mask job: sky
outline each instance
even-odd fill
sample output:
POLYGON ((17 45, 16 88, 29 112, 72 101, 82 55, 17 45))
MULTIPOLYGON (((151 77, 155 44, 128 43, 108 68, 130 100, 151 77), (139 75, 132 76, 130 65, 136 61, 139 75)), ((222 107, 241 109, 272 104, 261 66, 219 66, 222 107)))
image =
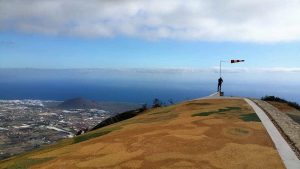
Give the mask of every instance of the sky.
POLYGON ((50 0, 0 0, 0 68, 31 68, 50 69, 89 68, 124 69, 143 69, 169 71, 197 71, 204 69, 214 71, 218 66, 220 60, 245 59, 246 63, 238 64, 225 63, 223 67, 234 71, 291 72, 300 73, 300 67, 300 0, 216 0, 212 1, 200 0, 154 0, 150 1, 120 0, 50 0))
POLYGON ((194 98, 216 91, 216 81, 219 77, 219 63, 222 59, 222 76, 224 80, 223 88, 228 95, 255 97, 267 95, 275 95, 299 102, 300 68, 300 0, 121 0, 0 0, 0 93, 6 99, 25 98, 63 99, 81 95, 97 99, 106 99, 126 101, 127 97, 135 96, 135 101, 141 101, 150 100, 154 97, 169 97, 194 98), (242 59, 246 62, 233 64, 228 61, 232 59, 242 59), (138 94, 129 94, 133 90, 138 94), (143 92, 145 99, 140 98, 143 92))

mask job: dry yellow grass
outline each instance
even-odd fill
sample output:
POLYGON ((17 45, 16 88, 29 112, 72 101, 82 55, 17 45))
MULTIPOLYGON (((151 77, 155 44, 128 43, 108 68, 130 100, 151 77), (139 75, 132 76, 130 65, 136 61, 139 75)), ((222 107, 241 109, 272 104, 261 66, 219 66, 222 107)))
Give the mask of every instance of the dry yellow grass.
MULTIPOLYGON (((226 168, 230 169, 241 168, 262 168, 267 169, 284 168, 283 164, 270 138, 261 123, 241 118, 242 115, 253 113, 253 110, 243 100, 218 99, 214 100, 205 100, 191 101, 168 107, 150 110, 136 117, 107 127, 121 127, 121 129, 113 131, 111 133, 74 144, 59 147, 50 151, 38 152, 26 154, 26 159, 49 159, 29 166, 36 169, 79 168, 127 169, 132 168, 154 169, 175 168, 226 168)), ((18 157, 4 162, 0 164, 0 168, 12 166, 12 162, 18 163, 18 157)))

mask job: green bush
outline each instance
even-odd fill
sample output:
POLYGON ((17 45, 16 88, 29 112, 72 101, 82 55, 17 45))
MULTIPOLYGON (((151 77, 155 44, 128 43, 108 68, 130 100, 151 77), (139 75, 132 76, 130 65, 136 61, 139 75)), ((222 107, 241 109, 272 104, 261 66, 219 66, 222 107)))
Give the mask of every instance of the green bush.
POLYGON ((300 105, 298 103, 294 102, 288 101, 279 97, 273 96, 265 96, 261 98, 261 100, 268 101, 274 101, 282 103, 285 103, 292 107, 296 108, 296 109, 300 110, 300 105))
POLYGON ((102 131, 104 132, 94 133, 90 134, 90 133, 85 134, 78 136, 77 136, 73 138, 75 144, 76 143, 77 143, 88 140, 92 138, 98 137, 109 133, 112 131, 102 131))

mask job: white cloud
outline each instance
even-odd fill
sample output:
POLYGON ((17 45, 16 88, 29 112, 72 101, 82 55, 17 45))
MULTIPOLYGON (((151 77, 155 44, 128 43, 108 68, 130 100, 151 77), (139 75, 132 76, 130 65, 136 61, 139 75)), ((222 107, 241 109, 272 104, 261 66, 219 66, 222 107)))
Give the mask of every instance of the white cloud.
MULTIPOLYGON (((269 68, 222 68, 222 72, 231 73, 244 73, 242 72, 249 73, 300 73, 300 67, 271 67, 269 68)), ((214 70, 217 71, 220 69, 216 67, 215 66, 214 70)))
POLYGON ((198 0, 145 0, 141 1, 129 0, 51 0, 0 0, 0 30, 12 30, 24 32, 34 32, 47 34, 89 37, 111 37, 120 35, 125 36, 153 39, 158 39, 162 38, 211 41, 234 41, 257 42, 279 42, 300 41, 300 0, 198 0))
MULTIPOLYGON (((67 69, 50 69, 28 68, 0 68, 1 71, 7 70, 23 72, 24 71, 33 71, 31 72, 38 71, 68 71, 72 72, 73 71, 86 74, 87 73, 99 72, 112 73, 128 73, 149 74, 190 74, 197 73, 195 74, 204 73, 219 73, 219 67, 212 67, 208 68, 88 68, 90 69, 85 68, 79 69, 81 68, 67 69)), ((227 74, 230 73, 272 73, 270 74, 279 73, 290 73, 298 75, 299 72, 300 74, 300 67, 275 67, 263 68, 265 67, 257 68, 252 68, 243 67, 239 68, 222 68, 222 72, 227 74)))
MULTIPOLYGON (((117 69, 109 68, 111 69, 105 68, 84 69, 69 69, 72 70, 76 70, 83 73, 95 72, 99 71, 101 72, 105 71, 105 72, 126 73, 135 73, 156 74, 182 74, 189 73, 187 74, 194 73, 219 73, 219 67, 212 67, 210 68, 121 68, 117 69)), ((291 68, 287 67, 271 67, 269 68, 222 68, 222 72, 225 73, 300 73, 300 67, 295 67, 291 68)))

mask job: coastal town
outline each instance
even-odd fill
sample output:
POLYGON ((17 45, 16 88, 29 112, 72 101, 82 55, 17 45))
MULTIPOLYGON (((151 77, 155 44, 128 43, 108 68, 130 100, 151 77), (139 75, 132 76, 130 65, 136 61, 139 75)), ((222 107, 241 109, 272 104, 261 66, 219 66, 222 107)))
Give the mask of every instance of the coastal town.
POLYGON ((43 145, 51 144, 63 138, 68 138, 73 137, 80 131, 85 131, 112 115, 113 113, 108 111, 95 108, 75 109, 63 109, 56 106, 61 104, 61 101, 52 101, 30 100, 0 100, 0 160, 22 152, 28 151, 43 145))

